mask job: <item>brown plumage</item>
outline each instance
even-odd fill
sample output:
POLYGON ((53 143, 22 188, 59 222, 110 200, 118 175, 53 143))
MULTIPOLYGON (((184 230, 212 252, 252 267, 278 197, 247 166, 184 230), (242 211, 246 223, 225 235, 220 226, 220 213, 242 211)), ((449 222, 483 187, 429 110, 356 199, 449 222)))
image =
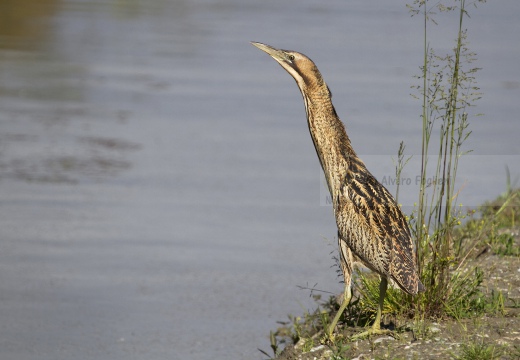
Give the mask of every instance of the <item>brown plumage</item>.
POLYGON ((334 212, 338 229, 338 243, 341 256, 341 265, 345 282, 344 300, 329 329, 329 336, 351 298, 351 278, 354 262, 358 261, 381 275, 380 303, 373 328, 359 336, 386 332, 380 329, 380 318, 388 280, 392 281, 408 294, 414 295, 425 289, 418 277, 411 235, 405 218, 395 200, 385 187, 377 181, 354 151, 343 124, 337 115, 331 100, 331 93, 315 64, 303 54, 293 51, 276 49, 267 45, 253 42, 252 44, 267 53, 281 65, 295 80, 303 96, 310 133, 325 176, 332 199, 334 212))

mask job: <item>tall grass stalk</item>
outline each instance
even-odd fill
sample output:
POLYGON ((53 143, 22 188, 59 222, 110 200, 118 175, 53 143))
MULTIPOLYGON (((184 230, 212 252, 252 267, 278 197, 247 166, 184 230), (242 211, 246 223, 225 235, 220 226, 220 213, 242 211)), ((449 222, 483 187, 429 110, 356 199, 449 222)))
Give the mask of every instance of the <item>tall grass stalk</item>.
POLYGON ((405 148, 404 141, 401 141, 398 151, 398 153, 397 162, 395 162, 396 168, 396 191, 395 198, 396 202, 398 202, 399 196, 399 192, 402 179, 401 178, 401 174, 403 169, 411 158, 413 157, 411 156, 410 156, 405 159, 405 155, 404 154, 405 148))
POLYGON ((467 13, 465 0, 455 0, 450 7, 438 2, 430 8, 428 0, 418 0, 409 6, 413 15, 422 15, 424 30, 424 55, 419 78, 422 84, 416 87, 422 102, 422 135, 420 181, 418 204, 410 220, 411 230, 416 240, 417 260, 420 275, 427 289, 426 293, 417 299, 417 305, 426 316, 442 316, 452 290, 452 271, 457 260, 453 253, 453 230, 460 222, 456 203, 458 195, 455 186, 455 182, 460 157, 464 154, 463 144, 471 133, 468 129, 468 115, 467 110, 480 96, 479 89, 475 86, 474 75, 479 68, 467 68, 475 59, 475 54, 469 51, 466 42, 466 30, 462 27, 467 13), (430 45, 428 33, 430 22, 435 24, 434 11, 445 12, 458 12, 458 26, 453 53, 442 56, 438 56, 430 45), (433 154, 437 159, 436 164, 428 164, 433 154))

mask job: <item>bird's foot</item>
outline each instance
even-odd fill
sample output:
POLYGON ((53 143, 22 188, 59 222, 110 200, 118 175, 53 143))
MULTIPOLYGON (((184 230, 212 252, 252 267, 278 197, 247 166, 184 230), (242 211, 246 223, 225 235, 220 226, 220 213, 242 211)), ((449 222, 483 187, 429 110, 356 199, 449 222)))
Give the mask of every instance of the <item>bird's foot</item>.
POLYGON ((394 331, 386 329, 380 329, 380 327, 373 327, 368 330, 358 334, 354 335, 349 339, 352 340, 357 340, 374 335, 388 335, 393 337, 394 338, 398 339, 399 337, 394 331))

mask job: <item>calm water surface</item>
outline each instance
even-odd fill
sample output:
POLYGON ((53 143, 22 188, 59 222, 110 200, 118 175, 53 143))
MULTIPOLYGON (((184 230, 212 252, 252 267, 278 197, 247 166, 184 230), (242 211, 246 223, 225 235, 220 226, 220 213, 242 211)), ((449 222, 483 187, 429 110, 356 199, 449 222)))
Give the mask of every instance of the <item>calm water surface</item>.
MULTIPOLYGON (((149 1, 6 0, 0 6, 0 264, 0 359, 262 359, 258 348, 269 350, 268 333, 289 313, 298 314, 314 307, 307 290, 298 290, 298 284, 337 293, 342 290, 333 265, 335 226, 330 206, 324 206, 320 168, 307 130, 301 96, 293 80, 274 62, 247 42, 254 40, 304 52, 317 63, 334 94, 336 109, 347 125, 355 148, 378 179, 394 176, 392 159, 401 140, 406 140, 408 154, 419 153, 419 103, 409 96, 421 59, 421 19, 408 17, 404 1, 266 1, 244 4, 239 1, 149 1)), ((513 0, 486 3, 473 13, 468 23, 471 48, 480 54, 476 66, 484 68, 477 77, 484 96, 472 112, 486 115, 472 120, 472 134, 466 146, 475 151, 464 159, 460 168, 461 202, 471 207, 499 195, 505 186, 507 165, 514 180, 520 175, 519 117, 520 80, 519 1, 513 0)), ((407 212, 415 200, 417 165, 415 157, 403 174, 413 182, 400 191, 407 212)), ((440 24, 431 36, 439 53, 451 48, 453 23, 440 24)))

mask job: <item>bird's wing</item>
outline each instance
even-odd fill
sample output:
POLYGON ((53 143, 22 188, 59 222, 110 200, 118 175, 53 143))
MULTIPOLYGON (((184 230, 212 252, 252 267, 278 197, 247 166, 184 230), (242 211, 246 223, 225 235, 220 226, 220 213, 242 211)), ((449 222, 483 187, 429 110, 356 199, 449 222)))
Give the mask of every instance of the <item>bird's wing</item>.
POLYGON ((336 214, 339 232, 352 250, 367 266, 381 274, 390 277, 405 291, 412 294, 417 293, 419 281, 415 264, 413 246, 410 232, 405 218, 393 197, 383 185, 379 183, 367 169, 361 160, 353 159, 350 164, 337 201, 338 207, 336 214))

